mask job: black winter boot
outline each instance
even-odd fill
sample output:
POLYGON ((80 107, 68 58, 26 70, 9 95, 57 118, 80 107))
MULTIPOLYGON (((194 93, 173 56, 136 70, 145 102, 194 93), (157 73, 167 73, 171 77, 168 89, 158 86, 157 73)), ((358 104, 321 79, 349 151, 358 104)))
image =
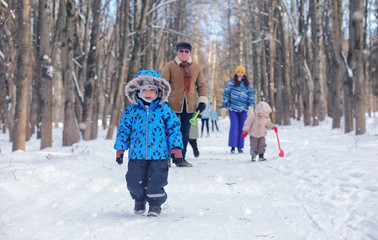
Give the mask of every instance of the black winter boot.
POLYGON ((148 212, 148 215, 146 216, 151 217, 158 217, 160 215, 161 211, 161 207, 157 206, 151 206, 151 204, 148 212))
POLYGON ((235 153, 235 147, 231 147, 231 151, 229 152, 234 153, 235 153))
POLYGON ((140 215, 144 213, 145 212, 146 202, 144 201, 135 201, 134 213, 138 215, 140 215))
POLYGON ((259 154, 259 161, 265 161, 268 159, 264 158, 264 154, 259 154))

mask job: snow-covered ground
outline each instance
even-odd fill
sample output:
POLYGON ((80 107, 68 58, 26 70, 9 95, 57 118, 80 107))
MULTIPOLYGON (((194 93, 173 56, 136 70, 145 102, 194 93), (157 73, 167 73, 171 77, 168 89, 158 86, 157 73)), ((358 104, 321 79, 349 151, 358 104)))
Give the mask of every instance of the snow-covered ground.
MULTIPOLYGON (((61 147, 61 129, 54 129, 54 143, 52 148, 39 150, 40 142, 34 138, 27 144, 27 152, 11 152, 12 147, 8 140, 8 135, 0 134, 0 239, 49 240, 124 239, 185 240, 214 239, 218 240, 241 239, 280 239, 284 240, 301 239, 378 239, 378 116, 367 119, 368 134, 357 136, 353 133, 344 134, 342 129, 331 129, 331 119, 326 119, 317 127, 305 127, 302 122, 293 121, 291 126, 279 126, 278 134, 286 157, 280 158, 275 133, 270 130, 267 136, 267 162, 251 162, 247 146, 244 154, 231 154, 227 145, 229 118, 219 120, 220 132, 210 132, 211 137, 199 139, 200 158, 194 158, 189 145, 187 160, 193 164, 194 168, 183 168, 171 167, 169 175, 169 183, 165 190, 169 197, 159 218, 133 215, 133 202, 126 188, 124 177, 128 164, 118 165, 115 161, 114 140, 104 140, 106 132, 101 129, 98 140, 80 142, 71 147, 61 147)), ((250 143, 247 137, 246 146, 250 143)))

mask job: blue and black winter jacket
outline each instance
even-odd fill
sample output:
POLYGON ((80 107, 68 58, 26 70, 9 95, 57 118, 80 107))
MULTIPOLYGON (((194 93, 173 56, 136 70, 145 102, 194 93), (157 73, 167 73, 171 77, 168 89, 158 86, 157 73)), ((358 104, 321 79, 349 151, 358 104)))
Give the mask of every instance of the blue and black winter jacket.
POLYGON ((180 130, 180 122, 177 116, 166 103, 160 104, 159 105, 158 100, 153 101, 150 106, 145 106, 140 99, 139 101, 139 105, 133 104, 126 109, 124 113, 118 129, 117 138, 114 147, 117 150, 125 150, 129 149, 128 156, 129 159, 140 159, 157 160, 170 159, 170 149, 177 147, 182 149, 182 138, 180 130))
POLYGON ((176 148, 183 149, 182 136, 180 129, 181 125, 177 116, 164 101, 168 98, 170 91, 170 86, 164 79, 154 76, 143 75, 135 78, 126 86, 125 93, 132 104, 126 108, 121 120, 118 130, 116 141, 114 145, 114 149, 119 150, 128 150, 128 158, 135 160, 143 159, 144 160, 165 160, 171 158, 170 153, 171 149, 176 148), (150 105, 144 105, 142 101, 138 97, 138 90, 145 85, 153 85, 158 87, 158 98, 152 101, 150 105))

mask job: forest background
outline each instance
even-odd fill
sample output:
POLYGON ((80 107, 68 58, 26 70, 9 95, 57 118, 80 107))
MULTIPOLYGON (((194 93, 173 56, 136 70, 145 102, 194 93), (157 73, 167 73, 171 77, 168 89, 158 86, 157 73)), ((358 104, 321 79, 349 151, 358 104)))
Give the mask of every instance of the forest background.
POLYGON ((122 114, 128 103, 123 93, 124 86, 141 69, 154 69, 160 71, 166 63, 174 58, 177 41, 188 41, 193 45, 192 57, 201 65, 209 87, 209 98, 219 111, 225 85, 233 76, 235 66, 244 65, 255 90, 256 102, 266 100, 274 110, 272 118, 275 123, 281 125, 290 125, 290 119, 303 120, 305 125, 317 126, 326 116, 332 117, 332 128, 344 128, 345 134, 354 130, 357 135, 366 133, 366 117, 377 111, 378 79, 378 0, 254 0, 76 0, 0 0, 0 125, 3 132, 8 132, 14 150, 24 150, 27 142, 34 133, 41 139, 41 149, 52 146, 52 128, 63 124, 63 146, 70 146, 81 139, 86 140, 96 139, 99 126, 107 130, 107 140, 113 137, 122 114))

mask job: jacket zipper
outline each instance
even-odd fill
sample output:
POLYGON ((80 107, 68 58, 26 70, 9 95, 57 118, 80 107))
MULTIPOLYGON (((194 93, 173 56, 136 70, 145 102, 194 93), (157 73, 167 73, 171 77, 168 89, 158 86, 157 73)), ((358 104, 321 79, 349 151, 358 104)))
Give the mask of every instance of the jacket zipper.
POLYGON ((146 149, 146 155, 145 159, 146 158, 145 160, 147 160, 148 154, 148 124, 149 110, 149 106, 145 106, 147 110, 146 119, 146 139, 145 143, 146 149))

